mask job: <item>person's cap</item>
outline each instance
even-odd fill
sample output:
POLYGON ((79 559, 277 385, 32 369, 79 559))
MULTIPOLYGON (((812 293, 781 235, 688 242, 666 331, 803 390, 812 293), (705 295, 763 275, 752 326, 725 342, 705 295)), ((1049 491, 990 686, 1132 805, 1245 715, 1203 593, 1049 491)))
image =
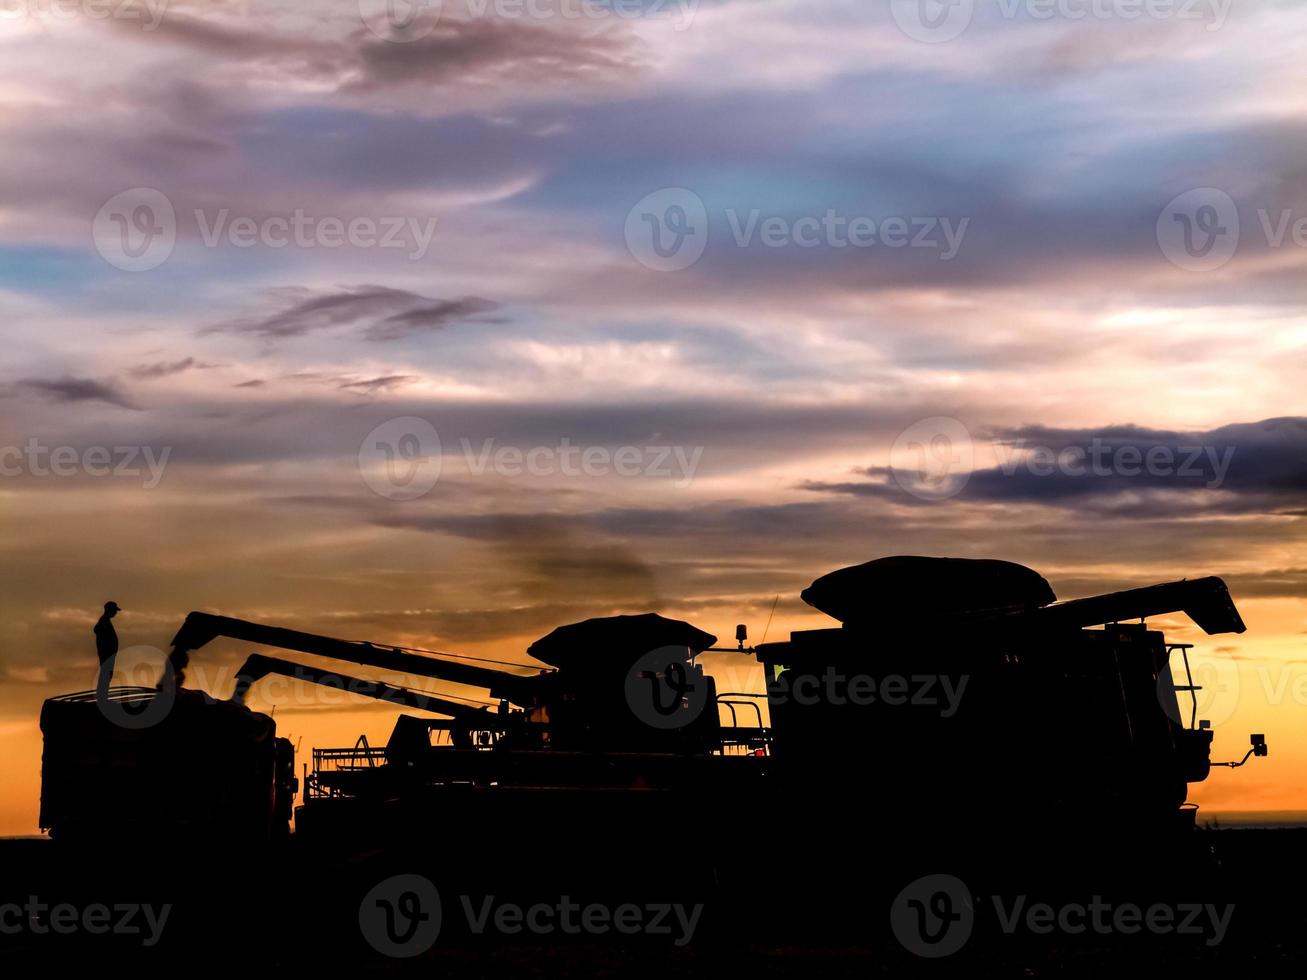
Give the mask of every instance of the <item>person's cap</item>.
POLYGON ((120 611, 121 607, 119 607, 117 603, 112 601, 104 603, 104 609, 107 611, 111 610, 114 611, 120 611))

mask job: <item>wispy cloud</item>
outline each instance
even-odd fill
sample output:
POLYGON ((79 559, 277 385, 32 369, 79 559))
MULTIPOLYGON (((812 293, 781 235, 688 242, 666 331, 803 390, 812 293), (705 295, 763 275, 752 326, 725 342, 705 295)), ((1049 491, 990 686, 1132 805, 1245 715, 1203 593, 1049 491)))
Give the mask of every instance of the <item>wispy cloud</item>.
POLYGON ((17 388, 36 393, 54 401, 67 403, 100 402, 124 409, 139 410, 139 406, 135 404, 112 383, 95 379, 67 376, 54 379, 31 378, 18 381, 17 388))
POLYGON ((359 391, 371 394, 380 391, 387 391, 403 387, 417 380, 417 376, 411 375, 387 375, 354 381, 342 381, 338 387, 345 390, 359 391))
POLYGON ((159 362, 139 365, 128 370, 128 374, 133 378, 140 380, 153 380, 183 373, 193 369, 209 369, 216 365, 198 361, 195 357, 187 357, 181 360, 170 362, 159 362))
POLYGON ((439 330, 459 322, 476 319, 498 308, 494 302, 474 297, 451 300, 439 300, 406 290, 374 285, 364 285, 326 294, 305 296, 303 290, 286 291, 294 301, 276 312, 245 315, 207 328, 202 332, 246 334, 269 340, 284 340, 334 328, 353 327, 366 339, 376 341, 397 341, 418 332, 439 330))

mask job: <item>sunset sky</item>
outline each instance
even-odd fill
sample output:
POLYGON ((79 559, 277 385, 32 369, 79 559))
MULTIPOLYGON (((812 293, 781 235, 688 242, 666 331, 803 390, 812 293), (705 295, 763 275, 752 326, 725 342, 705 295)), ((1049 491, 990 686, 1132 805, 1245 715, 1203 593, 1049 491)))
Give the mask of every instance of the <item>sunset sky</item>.
MULTIPOLYGON (((36 833, 42 699, 94 683, 91 626, 104 600, 117 600, 122 647, 163 648, 188 611, 202 609, 316 631, 527 662, 525 646, 557 625, 595 615, 652 610, 687 619, 727 640, 738 621, 769 637, 834 623, 802 604, 797 593, 824 571, 894 553, 1006 558, 1038 568, 1062 599, 1205 574, 1225 577, 1250 629, 1242 636, 1205 637, 1181 615, 1157 624, 1196 644, 1219 759, 1242 757, 1249 732, 1266 732, 1272 755, 1193 789, 1207 810, 1307 810, 1307 61, 1307 11, 1298 0, 1268 0, 1137 2, 962 0, 935 33, 907 0, 444 1, 398 34, 370 0, 185 2, 13 0, 0 6, 0 325, 0 735, 0 834, 36 833), (1103 469, 1065 463, 1097 446, 1103 469)), ((302 692, 277 707, 278 725, 309 747, 385 740, 395 712, 302 692)), ((246 647, 220 643, 196 656, 196 672, 221 694, 246 647)), ((756 663, 720 654, 709 665, 735 684, 762 687, 756 663)))

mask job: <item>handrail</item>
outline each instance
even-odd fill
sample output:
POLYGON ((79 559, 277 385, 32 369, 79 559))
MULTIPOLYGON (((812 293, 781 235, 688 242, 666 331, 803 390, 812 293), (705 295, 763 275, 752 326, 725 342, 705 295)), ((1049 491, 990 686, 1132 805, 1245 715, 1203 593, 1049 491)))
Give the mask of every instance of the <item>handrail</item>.
POLYGON ((754 710, 758 721, 758 728, 764 728, 761 710, 758 704, 751 701, 729 700, 722 700, 733 696, 729 695, 719 695, 717 702, 718 706, 725 705, 730 710, 732 717, 732 727, 739 727, 735 711, 734 706, 748 707, 754 710))
POLYGON ((1172 685, 1175 692, 1187 691, 1191 697, 1191 718, 1190 729, 1197 728, 1197 711, 1198 705, 1196 693, 1204 688, 1194 685, 1188 656, 1188 652, 1195 645, 1187 643, 1167 643, 1165 649, 1168 659, 1176 649, 1181 650, 1187 681, 1186 685, 1172 685))

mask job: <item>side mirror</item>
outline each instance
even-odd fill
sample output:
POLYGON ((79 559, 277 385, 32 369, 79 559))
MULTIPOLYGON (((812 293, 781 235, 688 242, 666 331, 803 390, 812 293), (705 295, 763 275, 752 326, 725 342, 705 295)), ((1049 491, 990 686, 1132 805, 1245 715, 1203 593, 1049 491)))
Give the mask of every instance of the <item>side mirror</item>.
POLYGON ((1228 762, 1212 763, 1213 766, 1222 766, 1232 768, 1242 767, 1251 757, 1265 757, 1269 754, 1264 734, 1251 734, 1250 739, 1251 747, 1242 760, 1235 762, 1228 762))

